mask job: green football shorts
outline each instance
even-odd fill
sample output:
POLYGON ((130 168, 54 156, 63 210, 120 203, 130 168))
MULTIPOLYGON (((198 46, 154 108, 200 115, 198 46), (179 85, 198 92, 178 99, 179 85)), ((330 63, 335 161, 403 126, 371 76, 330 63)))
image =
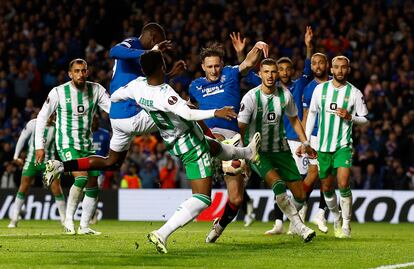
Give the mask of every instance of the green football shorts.
POLYGON ((349 168, 352 166, 352 151, 350 147, 344 147, 334 152, 318 152, 319 174, 320 179, 324 179, 331 175, 336 175, 338 167, 342 167, 349 168))
POLYGON ((203 140, 202 142, 192 149, 185 153, 179 156, 182 161, 184 166, 186 170, 186 173, 188 180, 192 180, 201 179, 212 176, 212 169, 211 158, 209 150, 209 146, 207 140, 203 140))
POLYGON ((280 176, 283 181, 300 181, 301 177, 291 152, 289 151, 283 151, 285 152, 265 153, 260 153, 260 158, 258 162, 254 164, 250 164, 253 170, 255 170, 263 180, 268 172, 274 168, 280 176))
MULTIPOLYGON (((62 161, 66 161, 73 160, 81 158, 88 157, 92 155, 96 155, 94 151, 83 151, 72 148, 65 148, 67 149, 58 150, 59 157, 60 157, 62 161)), ((100 175, 100 171, 88 171, 88 176, 98 176, 100 175)))

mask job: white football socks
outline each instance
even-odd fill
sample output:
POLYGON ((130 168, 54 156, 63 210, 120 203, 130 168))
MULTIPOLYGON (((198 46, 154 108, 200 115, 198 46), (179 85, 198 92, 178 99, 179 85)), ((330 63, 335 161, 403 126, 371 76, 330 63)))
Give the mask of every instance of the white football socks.
POLYGON ((218 159, 226 161, 230 160, 239 159, 251 159, 252 157, 252 151, 250 148, 246 147, 236 147, 232 145, 228 145, 221 143, 220 144, 222 149, 220 153, 217 157, 218 159))
POLYGON ((82 213, 80 221, 80 227, 83 228, 89 227, 89 222, 95 212, 96 207, 98 199, 98 198, 89 197, 86 195, 85 194, 82 204, 82 213))
POLYGON ((165 244, 170 235, 179 228, 184 226, 200 214, 204 209, 208 207, 211 202, 210 197, 200 194, 198 194, 186 200, 179 206, 175 212, 169 219, 161 228, 157 230, 157 234, 161 237, 165 244), (201 195, 201 198, 195 198, 201 195))
POLYGON ((333 191, 333 195, 331 197, 327 197, 325 193, 324 194, 325 199, 327 206, 332 214, 333 214, 335 222, 336 221, 340 219, 340 217, 339 210, 337 200, 337 196, 335 191, 333 191))
POLYGON ((79 202, 82 195, 82 189, 74 185, 71 186, 67 201, 66 216, 65 223, 70 222, 74 223, 73 222, 73 218, 77 208, 79 202))

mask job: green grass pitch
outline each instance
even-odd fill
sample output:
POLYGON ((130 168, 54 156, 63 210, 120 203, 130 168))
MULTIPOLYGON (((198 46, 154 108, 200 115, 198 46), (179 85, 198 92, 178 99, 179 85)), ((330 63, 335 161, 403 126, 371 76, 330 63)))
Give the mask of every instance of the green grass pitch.
POLYGON ((7 229, 8 220, 0 220, 0 268, 135 268, 139 267, 156 268, 352 268, 373 268, 384 265, 414 262, 414 224, 400 224, 396 225, 380 223, 352 224, 353 232, 351 239, 334 239, 331 223, 328 234, 318 233, 313 242, 305 244, 300 238, 286 235, 266 236, 262 233, 271 227, 271 223, 256 222, 249 228, 244 228, 242 222, 233 222, 215 244, 204 244, 205 237, 211 227, 211 223, 191 223, 171 236, 168 243, 169 254, 158 254, 152 244, 147 242, 145 234, 161 226, 162 222, 136 222, 102 221, 93 227, 104 233, 99 236, 70 236, 61 234, 61 229, 57 221, 22 221, 16 229, 7 229))

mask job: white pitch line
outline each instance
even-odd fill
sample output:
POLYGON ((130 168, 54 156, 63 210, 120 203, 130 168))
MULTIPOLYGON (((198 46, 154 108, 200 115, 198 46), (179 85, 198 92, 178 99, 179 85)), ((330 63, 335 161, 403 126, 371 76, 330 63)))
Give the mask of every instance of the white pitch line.
POLYGON ((402 268, 410 266, 414 266, 414 262, 410 262, 408 263, 398 264, 390 265, 386 265, 373 268, 374 269, 389 269, 402 268))

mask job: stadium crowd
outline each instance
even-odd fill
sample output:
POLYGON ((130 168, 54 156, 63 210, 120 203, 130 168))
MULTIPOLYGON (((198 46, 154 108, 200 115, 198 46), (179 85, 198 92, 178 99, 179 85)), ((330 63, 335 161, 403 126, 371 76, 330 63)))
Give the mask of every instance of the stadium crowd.
MULTIPOLYGON (((174 51, 167 55, 170 67, 173 60, 182 59, 187 63, 187 71, 169 82, 183 98, 188 99, 188 86, 192 80, 203 75, 198 51, 210 41, 216 40, 223 43, 226 51, 225 63, 238 64, 229 35, 233 31, 239 32, 246 37, 250 46, 261 39, 269 44, 271 58, 286 56, 293 60, 298 76, 302 72, 305 58, 303 38, 306 25, 311 25, 314 30, 314 51, 327 54, 329 59, 341 53, 351 58, 352 70, 349 80, 364 93, 369 111, 370 124, 354 129, 353 189, 414 189, 414 60, 412 56, 414 52, 414 3, 410 1, 292 1, 252 0, 230 1, 219 0, 201 1, 176 0, 158 1, 152 0, 135 2, 130 0, 109 1, 97 0, 83 1, 75 0, 59 1, 53 0, 39 1, 2 0, 0 7, 0 189, 18 186, 21 168, 12 163, 15 144, 27 121, 34 117, 52 88, 67 81, 67 66, 70 60, 77 57, 85 58, 89 65, 90 79, 109 89, 113 62, 109 57, 109 49, 126 37, 139 35, 140 30, 145 23, 155 21, 164 26, 167 32, 167 39, 174 41, 174 51)), ((187 187, 185 175, 178 160, 167 153, 161 139, 155 134, 137 137, 134 141, 127 159, 118 175, 106 176, 113 179, 106 187, 176 188, 187 187)), ((110 130, 107 114, 101 114, 101 126, 110 130)))

